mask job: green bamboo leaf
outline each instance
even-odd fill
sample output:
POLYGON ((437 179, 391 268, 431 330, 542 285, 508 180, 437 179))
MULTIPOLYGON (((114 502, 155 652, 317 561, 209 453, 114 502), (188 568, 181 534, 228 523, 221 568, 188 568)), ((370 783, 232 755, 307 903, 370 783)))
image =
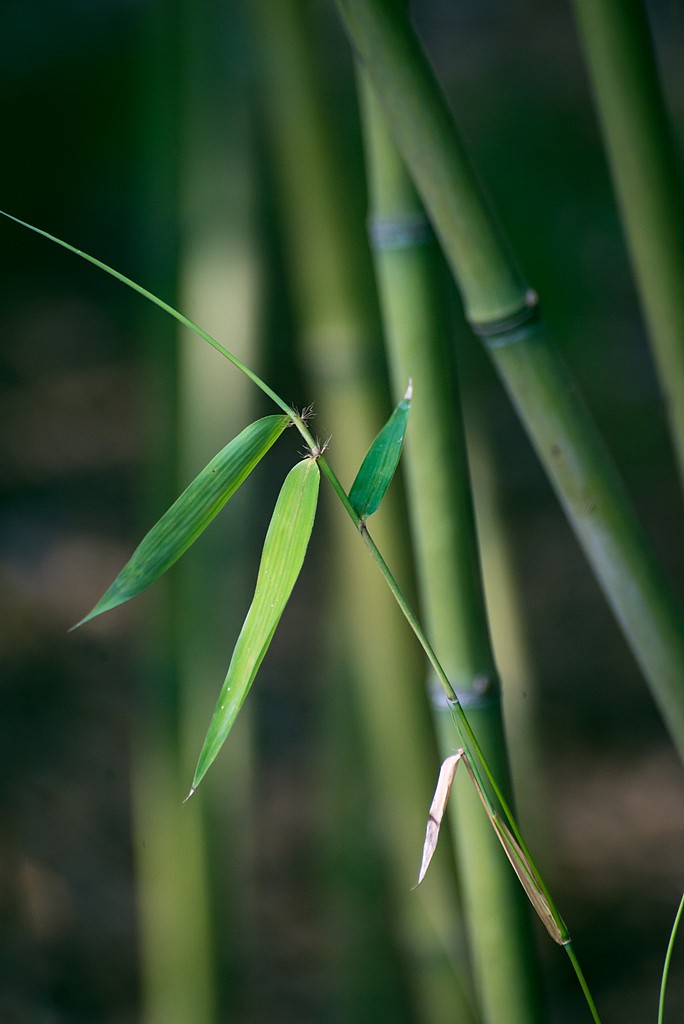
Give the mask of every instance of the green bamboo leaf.
POLYGON ((300 571, 313 527, 318 495, 320 472, 315 458, 306 458, 291 470, 283 483, 266 536, 253 599, 237 641, 209 728, 200 754, 189 796, 193 793, 221 748, 245 699, 267 650, 300 571))
POLYGON ((349 500, 360 519, 365 521, 378 509, 393 477, 400 458, 410 407, 412 392, 412 383, 410 381, 405 395, 375 439, 365 457, 355 479, 349 494, 349 500))
POLYGON ((142 540, 130 559, 93 609, 74 628, 136 596, 157 579, 175 562, 196 539, 235 492, 288 425, 290 419, 283 415, 270 415, 250 424, 212 459, 142 540))

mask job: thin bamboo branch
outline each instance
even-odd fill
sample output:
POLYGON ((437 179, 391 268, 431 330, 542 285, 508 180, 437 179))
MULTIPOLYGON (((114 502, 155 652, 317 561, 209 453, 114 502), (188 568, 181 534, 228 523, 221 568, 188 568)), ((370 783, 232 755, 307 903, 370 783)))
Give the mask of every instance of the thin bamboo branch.
MULTIPOLYGON (((513 815, 496 780, 495 773, 486 760, 467 716, 454 690, 429 641, 397 582, 367 530, 366 526, 359 518, 336 475, 322 454, 303 417, 287 406, 280 397, 274 396, 278 407, 286 409, 293 423, 306 442, 347 513, 355 524, 417 639, 424 650, 445 692, 449 709, 461 733, 464 748, 469 755, 470 764, 480 793, 486 792, 478 764, 483 771, 526 861, 530 875, 534 878, 552 913, 563 945, 570 954, 571 946, 565 925, 555 909, 550 896, 525 844, 513 815)), ((63 241, 14 217, 10 218, 94 264, 135 290, 149 296, 152 301, 205 340, 222 349, 206 332, 176 310, 159 300, 126 277, 63 241)), ((268 387, 254 372, 245 367, 244 373, 264 390, 268 387)), ((244 365, 227 351, 225 356, 236 366, 244 365)), ((491 810, 496 815, 496 809, 492 806, 491 810)), ((592 1008, 596 1022, 598 1017, 592 1008)))

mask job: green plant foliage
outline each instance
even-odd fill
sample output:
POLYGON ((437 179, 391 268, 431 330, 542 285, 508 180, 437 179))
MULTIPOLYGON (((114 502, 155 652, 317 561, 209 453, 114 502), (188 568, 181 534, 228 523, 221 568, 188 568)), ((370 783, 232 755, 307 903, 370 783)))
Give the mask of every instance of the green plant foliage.
POLYGON ((230 664, 199 758, 190 793, 194 792, 225 741, 257 673, 301 569, 313 526, 319 489, 320 472, 315 458, 306 458, 291 470, 283 483, 266 536, 253 599, 237 641, 230 664))
POLYGON ((290 419, 283 415, 270 415, 249 425, 215 456, 146 535, 127 563, 94 608, 74 628, 136 596, 162 575, 186 550, 196 539, 235 492, 288 425, 290 419))
MULTIPOLYGON (((310 537, 316 509, 321 469, 357 526, 377 510, 390 483, 400 456, 412 396, 412 384, 367 454, 348 497, 322 452, 326 449, 313 438, 306 424, 306 417, 296 412, 243 362, 192 321, 135 282, 73 246, 10 215, 4 215, 97 266, 159 307, 222 354, 270 398, 286 415, 269 417, 250 426, 215 458, 220 459, 233 444, 240 448, 251 429, 264 429, 264 435, 250 460, 247 450, 242 450, 244 475, 229 467, 225 470, 223 499, 193 507, 190 528, 185 530, 187 543, 171 542, 171 530, 160 530, 194 485, 185 492, 147 536, 107 592, 83 622, 137 594, 175 561, 236 489, 290 421, 308 445, 310 455, 291 470, 282 487, 267 534, 253 600, 239 636, 199 759, 189 796, 196 789, 223 744, 261 664, 301 568, 310 537), (150 564, 140 553, 149 543, 150 564), (128 573, 128 593, 122 583, 128 573), (262 427, 270 420, 272 430, 262 427), (131 568, 138 559, 137 573, 131 568)), ((440 681, 464 742, 467 768, 480 794, 485 792, 475 763, 480 763, 511 829, 496 816, 490 819, 513 867, 545 923, 561 922, 502 793, 448 677, 419 622, 367 529, 360 534, 440 681)), ((563 928, 562 943, 574 967, 594 1021, 600 1024, 600 1019, 567 933, 563 928)), ((197 480, 209 473, 206 485, 212 495, 214 459, 197 480)))
POLYGON ((407 392, 373 442, 364 459, 355 479, 349 494, 349 500, 360 519, 364 521, 377 511, 392 480, 400 458, 410 409, 412 386, 410 381, 407 392))

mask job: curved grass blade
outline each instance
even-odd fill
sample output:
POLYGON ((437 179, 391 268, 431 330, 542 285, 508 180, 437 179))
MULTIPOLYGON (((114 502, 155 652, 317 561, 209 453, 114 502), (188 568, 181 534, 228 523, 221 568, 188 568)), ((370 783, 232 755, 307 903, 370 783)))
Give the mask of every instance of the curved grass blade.
POLYGON ((254 596, 235 647, 230 664, 198 761, 189 796, 194 792, 225 741, 249 690, 267 650, 291 592, 301 569, 313 526, 319 489, 320 472, 315 458, 306 458, 290 471, 282 486, 265 540, 254 596))
POLYGON ((410 407, 412 392, 412 383, 410 381, 405 395, 375 439, 365 457, 355 479, 349 494, 349 500, 360 519, 364 521, 377 511, 393 477, 400 458, 410 407))
POLYGON ((285 415, 271 415, 263 418, 249 425, 214 457, 145 536, 125 566, 93 609, 74 628, 138 595, 165 572, 195 540, 235 492, 277 439, 290 421, 285 415))
POLYGON ((658 1024, 664 1024, 665 995, 667 986, 672 956, 676 937, 678 929, 684 910, 684 895, 683 893, 671 931, 666 954, 662 975, 659 999, 658 1016, 657 1020, 658 1024))
POLYGON ((297 422, 293 410, 248 366, 206 331, 183 314, 144 287, 103 262, 54 235, 5 211, 0 210, 0 215, 17 224, 43 237, 102 270, 161 309, 181 324, 193 332, 227 359, 269 397, 292 421, 297 422))

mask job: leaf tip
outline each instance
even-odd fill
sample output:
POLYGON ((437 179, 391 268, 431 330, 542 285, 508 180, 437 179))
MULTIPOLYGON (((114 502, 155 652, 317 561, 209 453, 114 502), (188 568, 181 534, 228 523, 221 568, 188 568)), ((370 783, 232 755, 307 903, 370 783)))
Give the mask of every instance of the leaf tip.
POLYGON ((94 608, 93 610, 69 628, 67 632, 71 633, 92 619, 96 613, 94 608))
POLYGON ((183 804, 187 803, 194 793, 196 792, 197 786, 193 785, 190 789, 187 795, 183 800, 183 804))
POLYGON ((407 389, 404 396, 404 400, 410 402, 412 398, 413 392, 413 385, 411 377, 409 377, 407 389))
POLYGON ((418 879, 413 889, 417 888, 424 879, 436 848, 439 835, 441 818, 439 821, 431 811, 428 820, 420 869, 418 879))
POLYGON ((115 585, 112 585, 105 594, 89 612, 81 619, 69 628, 68 632, 71 633, 83 625, 102 614, 104 612, 116 607, 127 598, 112 599, 111 595, 115 585))

